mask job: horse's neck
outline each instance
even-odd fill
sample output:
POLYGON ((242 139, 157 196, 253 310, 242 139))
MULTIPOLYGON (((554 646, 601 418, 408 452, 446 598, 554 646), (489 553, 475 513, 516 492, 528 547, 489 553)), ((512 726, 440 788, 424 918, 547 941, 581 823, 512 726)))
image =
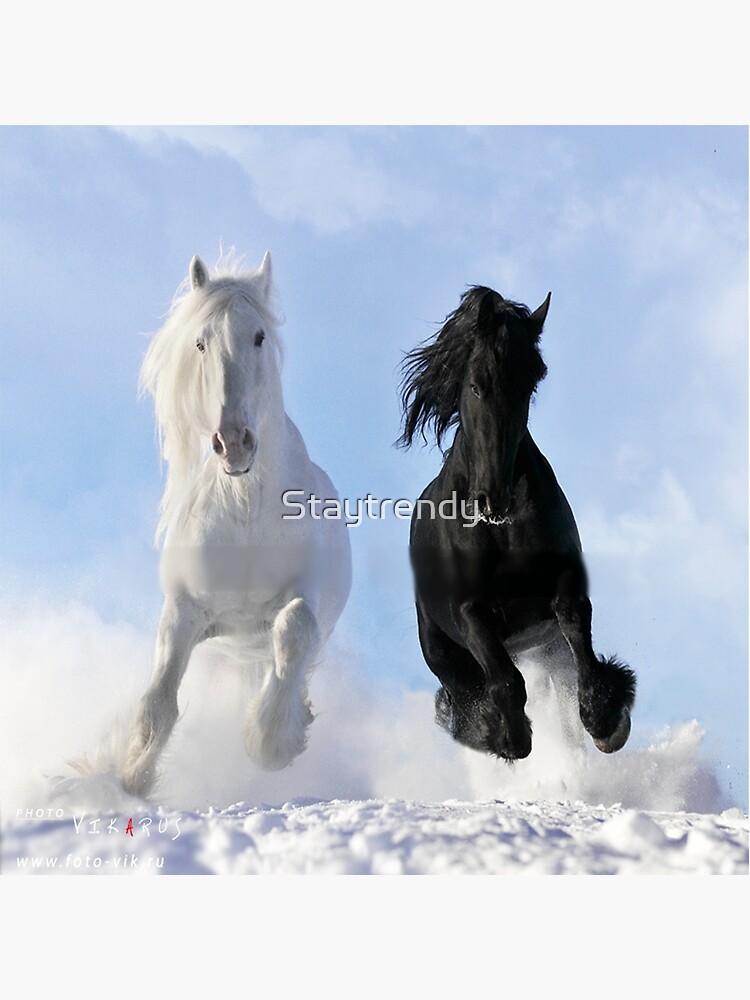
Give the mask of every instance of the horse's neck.
MULTIPOLYGON (((469 465, 467 442, 465 434, 459 424, 452 446, 446 456, 441 474, 441 481, 450 491, 455 490, 459 496, 468 495, 469 487, 469 465)), ((527 427, 525 432, 519 444, 514 473, 514 480, 518 477, 525 461, 538 450, 527 427)))
POLYGON ((455 490, 460 495, 468 495, 468 463, 465 452, 465 437, 459 424, 452 445, 445 456, 444 463, 439 478, 445 488, 451 491, 455 490))

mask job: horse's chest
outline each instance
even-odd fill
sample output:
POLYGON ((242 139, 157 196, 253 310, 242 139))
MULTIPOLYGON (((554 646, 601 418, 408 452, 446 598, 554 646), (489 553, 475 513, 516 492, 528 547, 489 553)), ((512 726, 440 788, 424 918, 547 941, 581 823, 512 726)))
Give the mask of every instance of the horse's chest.
POLYGON ((285 600, 277 594, 256 592, 251 594, 213 595, 210 612, 213 620, 205 638, 216 639, 229 644, 234 651, 264 658, 273 656, 273 641, 272 632, 274 623, 285 600))

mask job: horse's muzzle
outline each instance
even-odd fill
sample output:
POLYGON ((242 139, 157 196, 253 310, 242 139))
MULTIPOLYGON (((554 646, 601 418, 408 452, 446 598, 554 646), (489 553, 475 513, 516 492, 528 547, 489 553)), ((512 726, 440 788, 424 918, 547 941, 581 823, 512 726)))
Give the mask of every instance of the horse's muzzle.
POLYGON ((219 459, 226 475, 237 477, 247 474, 250 470, 257 451, 257 438, 249 428, 245 427, 240 431, 235 433, 218 431, 212 436, 212 449, 219 459))
POLYGON ((478 490, 473 499, 473 511, 476 518, 486 523, 495 524, 506 524, 511 522, 510 512, 513 498, 507 497, 491 499, 490 494, 486 491, 478 490))

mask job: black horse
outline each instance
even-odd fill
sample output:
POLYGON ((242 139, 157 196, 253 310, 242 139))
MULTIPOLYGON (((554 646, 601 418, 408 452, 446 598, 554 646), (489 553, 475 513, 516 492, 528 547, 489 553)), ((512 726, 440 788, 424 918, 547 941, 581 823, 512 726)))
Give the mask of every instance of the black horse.
POLYGON ((419 638, 425 660, 442 685, 436 695, 436 719, 460 744, 510 760, 527 757, 531 751, 531 724, 525 713, 527 687, 512 657, 529 650, 569 646, 577 673, 577 696, 581 722, 601 751, 610 753, 624 747, 630 732, 630 712, 635 696, 635 673, 616 659, 596 656, 591 643, 592 612, 580 540, 574 517, 551 467, 531 437, 527 425, 530 400, 547 371, 538 346, 551 295, 534 313, 485 287, 471 287, 434 339, 410 351, 404 360, 402 390, 404 429, 398 444, 406 447, 430 429, 440 445, 449 428, 458 427, 440 473, 426 488, 415 506, 410 535, 410 555, 414 574, 419 638))

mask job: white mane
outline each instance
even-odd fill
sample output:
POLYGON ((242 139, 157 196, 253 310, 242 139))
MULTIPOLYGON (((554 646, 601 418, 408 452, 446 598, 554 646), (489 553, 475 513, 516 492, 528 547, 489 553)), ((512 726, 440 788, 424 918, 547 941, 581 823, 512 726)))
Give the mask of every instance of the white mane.
POLYGON ((161 455, 168 465, 167 479, 161 503, 161 515, 156 536, 158 540, 165 532, 177 507, 191 489, 210 452, 210 436, 200 432, 193 406, 200 388, 201 371, 196 356, 196 343, 206 328, 219 322, 237 299, 244 299, 261 317, 267 339, 279 367, 284 356, 277 328, 280 321, 273 307, 273 293, 262 267, 253 271, 242 271, 242 262, 230 252, 220 258, 203 287, 191 288, 189 278, 185 279, 175 295, 166 322, 154 335, 144 358, 140 375, 141 392, 153 395, 161 455))

